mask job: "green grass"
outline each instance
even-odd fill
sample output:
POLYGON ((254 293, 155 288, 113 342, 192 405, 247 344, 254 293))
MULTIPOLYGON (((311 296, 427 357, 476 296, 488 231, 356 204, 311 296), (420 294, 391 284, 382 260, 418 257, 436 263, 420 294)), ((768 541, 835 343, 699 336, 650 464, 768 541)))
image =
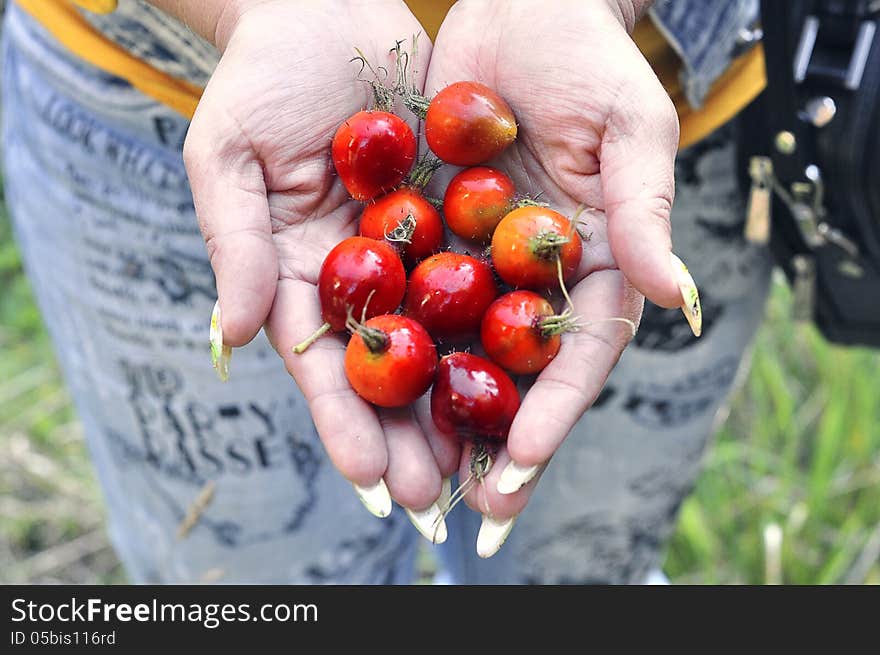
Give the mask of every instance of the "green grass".
POLYGON ((696 489, 682 507, 677 530, 668 548, 665 569, 674 581, 693 583, 759 583, 779 581, 792 584, 880 583, 880 387, 880 355, 868 349, 829 346, 812 326, 795 324, 789 319, 792 299, 787 287, 777 279, 767 310, 767 319, 756 340, 750 375, 735 397, 729 417, 720 430, 696 489))
MULTIPOLYGON (((728 420, 720 430, 695 491, 682 507, 676 532, 670 542, 664 568, 674 583, 880 583, 880 387, 880 355, 869 350, 831 347, 810 327, 790 322, 791 297, 785 285, 776 280, 768 307, 768 319, 756 339, 750 375, 735 397, 728 420)), ((0 208, 0 438, 0 582, 119 582, 125 578, 103 532, 103 508, 81 435, 12 239, 8 221, 0 208)))

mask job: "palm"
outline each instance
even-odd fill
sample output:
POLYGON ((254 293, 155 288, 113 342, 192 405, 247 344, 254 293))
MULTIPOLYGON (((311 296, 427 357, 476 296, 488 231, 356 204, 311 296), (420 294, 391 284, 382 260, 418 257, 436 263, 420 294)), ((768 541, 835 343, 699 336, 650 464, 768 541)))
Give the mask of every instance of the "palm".
MULTIPOLYGON (((461 3, 449 14, 435 45, 425 91, 429 95, 457 80, 477 80, 498 91, 513 108, 519 127, 517 141, 493 163, 511 176, 520 191, 536 194, 569 217, 582 205, 592 209, 581 216, 587 238, 580 269, 569 283, 576 313, 586 322, 611 317, 627 317, 637 323, 644 299, 619 271, 609 243, 606 198, 625 168, 609 143, 614 141, 615 113, 621 110, 621 89, 632 75, 634 47, 617 22, 603 21, 589 2, 536 11, 526 3, 461 3), (539 49, 522 45, 539 42, 539 49)), ((591 325, 564 338, 561 352, 534 381, 524 380, 528 391, 506 442, 510 452, 498 453, 499 465, 511 459, 530 464, 546 461, 597 395, 631 335, 629 327, 613 322, 591 325)), ((493 491, 503 466, 495 466, 483 487, 485 497, 472 494, 467 502, 484 513, 487 507, 501 516, 517 515, 526 501, 527 494, 500 495, 493 491)), ((462 473, 468 464, 462 459, 462 473)))
POLYGON ((217 279, 225 341, 232 346, 244 345, 263 326, 308 401, 315 424, 333 462, 348 479, 367 488, 384 476, 394 498, 407 507, 422 509, 432 503, 440 493, 440 472, 424 434, 410 409, 378 413, 354 393, 346 381, 343 364, 344 341, 331 335, 313 344, 304 354, 294 355, 290 349, 323 324, 316 288, 320 266, 330 248, 355 233, 362 205, 350 199, 329 161, 329 145, 336 130, 350 115, 371 105, 370 86, 356 80, 358 65, 349 62, 358 46, 374 65, 392 65, 390 46, 420 29, 402 2, 387 1, 382 8, 359 9, 347 3, 291 3, 278 1, 261 4, 246 14, 236 27, 194 117, 185 153, 196 205, 217 279))
MULTIPOLYGON (((440 492, 440 477, 450 475, 461 452, 435 432, 423 399, 415 413, 411 408, 377 412, 353 393, 344 374, 342 338, 324 337, 300 356, 290 350, 322 324, 315 282, 328 249, 355 232, 360 205, 352 201, 333 172, 328 153, 333 133, 346 118, 370 104, 369 86, 355 81, 356 64, 346 65, 357 46, 374 65, 394 68, 389 46, 421 30, 401 0, 354 3, 341 0, 301 3, 271 0, 257 3, 238 21, 194 118, 184 152, 197 211, 217 279, 225 343, 244 346, 263 326, 307 399, 315 424, 334 464, 346 478, 365 488, 384 478, 393 497, 406 508, 429 510, 440 492)), ((520 125, 520 138, 497 164, 512 175, 520 190, 542 194, 560 210, 570 215, 581 203, 597 210, 587 215, 590 237, 572 291, 575 307, 586 321, 619 315, 637 320, 643 300, 617 269, 618 262, 634 285, 660 305, 675 306, 682 298, 668 270, 659 270, 664 255, 668 269, 668 211, 671 200, 671 156, 677 136, 668 100, 603 0, 504 3, 459 1, 444 24, 424 87, 429 95, 452 81, 476 79, 496 88, 512 105, 520 125), (653 149, 651 166, 640 166, 644 151, 653 149), (646 91, 655 102, 634 110, 646 91), (643 225, 632 216, 658 220, 643 225), (539 38, 541 48, 523 47, 539 38)), ((599 391, 630 335, 617 324, 602 324, 567 336, 559 355, 528 391, 498 464, 510 458, 528 464, 546 461, 599 391)), ((491 494, 491 506, 501 517, 517 514, 527 500, 526 492, 506 496, 491 494)), ((485 489, 494 490, 500 466, 495 466, 485 489)), ((430 53, 424 46, 418 69, 423 72, 430 53)), ((482 508, 486 504, 470 496, 469 503, 482 508)), ((412 81, 422 89, 424 75, 412 81)))

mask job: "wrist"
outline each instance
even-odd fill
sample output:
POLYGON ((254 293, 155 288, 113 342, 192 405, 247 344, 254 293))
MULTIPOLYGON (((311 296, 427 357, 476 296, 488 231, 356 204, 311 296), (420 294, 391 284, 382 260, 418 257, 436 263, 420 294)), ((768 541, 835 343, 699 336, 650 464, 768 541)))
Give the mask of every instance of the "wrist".
POLYGON ((270 0, 218 0, 223 6, 217 16, 209 39, 222 54, 225 49, 236 27, 247 12, 257 6, 266 3, 270 0))
POLYGON ((209 0, 209 2, 222 4, 222 8, 217 14, 215 23, 209 39, 217 48, 222 53, 245 16, 256 8, 272 6, 278 11, 295 9, 301 16, 316 18, 322 21, 318 26, 332 34, 329 17, 335 16, 339 19, 333 25, 337 27, 344 20, 356 23, 355 15, 366 12, 373 14, 388 9, 399 9, 399 0, 375 0, 356 2, 349 0, 324 0, 320 3, 297 3, 285 0, 209 0))
POLYGON ((267 0, 202 0, 198 2, 186 2, 182 0, 148 0, 148 2, 165 13, 176 18, 193 31, 214 45, 222 52, 225 48, 236 24, 244 13, 255 5, 263 3, 267 0))
POLYGON ((628 32, 632 32, 636 23, 647 11, 654 2, 654 0, 607 0, 611 9, 618 17, 628 32))

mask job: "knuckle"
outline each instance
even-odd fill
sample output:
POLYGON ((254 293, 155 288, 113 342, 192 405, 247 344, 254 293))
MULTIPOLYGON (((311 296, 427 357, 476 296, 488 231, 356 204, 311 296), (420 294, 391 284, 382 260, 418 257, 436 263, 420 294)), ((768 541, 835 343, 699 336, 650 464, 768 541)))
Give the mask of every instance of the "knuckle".
POLYGON ((427 508, 438 499, 441 489, 441 483, 439 475, 428 475, 426 471, 410 471, 406 478, 396 476, 391 474, 391 468, 389 463, 389 468, 385 475, 385 479, 393 498, 401 505, 416 511, 421 511, 427 508), (413 481, 418 481, 418 484, 413 484, 413 481))
POLYGON ((651 194, 639 200, 640 204, 640 211, 644 214, 644 218, 655 223, 666 231, 671 233, 670 218, 674 197, 674 184, 671 179, 661 179, 651 190, 651 194))
POLYGON ((662 127, 668 131, 674 131, 677 135, 679 128, 679 123, 676 109, 672 100, 663 88, 658 84, 652 94, 648 104, 648 111, 655 124, 662 127))
POLYGON ((614 140, 631 137, 639 132, 647 131, 666 147, 677 148, 680 132, 679 118, 674 103, 656 77, 647 78, 643 75, 630 76, 622 83, 615 102, 609 114, 607 123, 608 133, 607 138, 614 140))

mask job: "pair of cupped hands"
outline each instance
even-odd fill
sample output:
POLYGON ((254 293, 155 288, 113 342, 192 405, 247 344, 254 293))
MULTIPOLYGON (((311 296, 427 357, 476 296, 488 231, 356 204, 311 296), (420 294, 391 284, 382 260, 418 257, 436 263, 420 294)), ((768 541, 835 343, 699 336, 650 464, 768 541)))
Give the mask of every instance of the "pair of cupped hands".
MULTIPOLYGON (((371 105, 370 85, 356 81, 360 68, 352 59, 357 47, 374 66, 394 70, 393 45, 424 30, 403 2, 398 0, 297 2, 240 0, 216 27, 215 39, 222 56, 199 104, 183 150, 196 210, 216 277, 223 339, 226 346, 244 346, 263 328, 307 400, 316 428, 332 462, 375 515, 386 516, 395 500, 427 538, 443 541, 447 528, 436 520, 448 498, 450 476, 459 471, 461 481, 470 476, 468 448, 436 432, 427 397, 404 409, 377 409, 355 395, 343 369, 344 336, 326 336, 298 356, 290 350, 323 323, 315 284, 325 254, 342 239, 356 234, 362 204, 352 200, 333 170, 329 149, 334 132, 350 115, 371 105)), ((663 307, 692 309, 690 276, 671 251, 669 216, 673 198, 673 164, 678 142, 678 124, 672 103, 629 35, 644 3, 618 0, 539 1, 461 0, 450 10, 433 45, 421 35, 413 83, 429 97, 453 81, 476 80, 497 91, 512 107, 519 125, 517 141, 492 164, 511 176, 519 191, 536 194, 569 217, 581 204, 590 208, 582 264, 569 285, 576 312, 585 322, 620 316, 638 323, 645 297, 663 307)), ((472 487, 464 501, 484 515, 476 551, 485 558, 498 550, 526 504, 545 465, 596 397, 633 333, 621 322, 606 322, 564 336, 560 353, 536 379, 521 380, 522 406, 483 483, 472 487)), ((401 110, 417 132, 418 119, 401 110)))

